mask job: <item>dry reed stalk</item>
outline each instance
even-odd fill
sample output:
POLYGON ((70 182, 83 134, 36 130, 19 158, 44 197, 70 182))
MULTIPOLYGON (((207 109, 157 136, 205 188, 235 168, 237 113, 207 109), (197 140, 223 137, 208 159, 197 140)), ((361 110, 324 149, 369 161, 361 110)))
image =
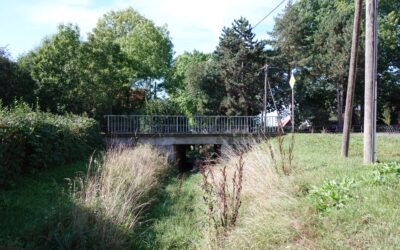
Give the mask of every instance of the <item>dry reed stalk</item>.
POLYGON ((209 222, 212 224, 215 231, 215 235, 218 243, 218 238, 227 234, 228 231, 235 227, 237 219, 239 215, 239 211, 241 204, 241 196, 243 177, 244 162, 242 157, 243 153, 242 152, 239 161, 234 170, 228 170, 228 165, 223 165, 216 168, 208 164, 207 164, 200 169, 200 172, 203 178, 202 187, 204 192, 203 199, 208 209, 207 213, 209 217, 209 222))
MULTIPOLYGON (((258 249, 266 247, 274 248, 273 244, 274 240, 280 237, 289 237, 283 231, 281 235, 276 235, 275 230, 277 223, 290 224, 288 221, 293 220, 290 214, 285 214, 280 204, 295 204, 295 200, 286 193, 284 185, 281 169, 275 167, 275 160, 268 151, 274 147, 268 143, 264 143, 253 146, 252 150, 242 155, 243 167, 243 181, 241 193, 241 211, 235 223, 238 225, 222 238, 216 240, 210 241, 211 243, 217 241, 218 244, 213 244, 219 248, 224 249, 258 249), (267 233, 277 238, 269 239, 265 238, 267 233)), ((227 166, 227 175, 232 177, 234 168, 228 168, 236 162, 240 162, 240 156, 234 156, 229 153, 225 154, 232 155, 220 164, 227 166)), ((291 154, 289 152, 286 156, 291 154)))
POLYGON ((114 148, 105 153, 100 161, 93 161, 88 171, 86 179, 78 178, 75 182, 75 186, 73 196, 77 209, 74 209, 73 220, 73 226, 78 230, 84 228, 97 232, 100 239, 105 246, 120 248, 126 243, 126 235, 136 227, 143 210, 151 200, 150 194, 158 185, 161 174, 166 171, 167 165, 164 157, 158 152, 149 146, 140 146, 136 148, 114 148), (90 223, 93 225, 86 225, 90 223))

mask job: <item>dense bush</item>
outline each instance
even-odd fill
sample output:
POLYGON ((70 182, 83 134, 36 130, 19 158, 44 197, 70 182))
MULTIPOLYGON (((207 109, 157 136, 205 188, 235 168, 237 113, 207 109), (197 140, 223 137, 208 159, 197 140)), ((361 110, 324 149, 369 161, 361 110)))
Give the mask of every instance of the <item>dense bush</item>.
POLYGON ((10 108, 5 108, 0 105, 0 188, 12 184, 17 176, 54 166, 70 163, 82 159, 92 152, 96 148, 101 146, 102 142, 97 122, 90 118, 73 115, 69 115, 61 116, 34 110, 25 104, 17 104, 10 108))

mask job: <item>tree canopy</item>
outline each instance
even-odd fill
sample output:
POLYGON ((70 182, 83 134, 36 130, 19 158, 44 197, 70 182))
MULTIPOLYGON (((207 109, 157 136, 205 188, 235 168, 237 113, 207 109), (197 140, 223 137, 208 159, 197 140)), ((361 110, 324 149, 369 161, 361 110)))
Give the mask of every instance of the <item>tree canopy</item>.
MULTIPOLYGON (((60 25, 56 33, 44 39, 40 46, 14 62, 4 48, 0 49, 0 97, 7 106, 15 99, 22 99, 31 103, 38 101, 42 109, 57 112, 85 113, 100 120, 106 114, 122 114, 166 112, 190 115, 257 115, 261 112, 264 89, 264 65, 268 64, 269 80, 267 110, 272 112, 277 108, 280 114, 288 109, 290 102, 289 76, 293 71, 297 80, 295 87, 296 119, 301 120, 311 120, 314 125, 324 125, 331 122, 341 123, 346 86, 350 53, 352 24, 354 8, 352 0, 300 0, 294 3, 290 2, 276 20, 268 41, 257 40, 248 20, 242 17, 233 21, 232 26, 223 28, 214 53, 205 53, 198 51, 186 52, 173 58, 173 45, 166 26, 158 26, 131 8, 108 12, 102 16, 84 41, 81 37, 79 27, 71 24, 60 25), (276 107, 272 101, 271 94, 275 97, 276 107)), ((381 0, 379 4, 378 113, 388 117, 400 103, 400 11, 400 3, 395 0, 381 0)), ((362 120, 363 97, 363 41, 359 53, 355 103, 355 125, 362 120)), ((362 25, 361 38, 365 34, 362 25)))
POLYGON ((215 53, 217 68, 221 75, 221 79, 225 87, 226 95, 223 101, 222 106, 226 115, 253 115, 257 114, 261 111, 262 107, 263 79, 262 68, 265 62, 264 50, 265 42, 254 40, 255 35, 252 31, 252 28, 248 20, 243 17, 234 21, 231 27, 223 29, 221 37, 215 53))
POLYGON ((115 112, 139 112, 143 109, 144 99, 157 98, 157 93, 162 91, 163 83, 171 67, 173 48, 166 28, 157 26, 131 8, 106 13, 98 22, 86 41, 82 41, 78 26, 70 24, 59 26, 56 34, 45 39, 40 46, 23 57, 19 60, 30 73, 34 81, 34 93, 39 99, 42 108, 54 112, 62 112, 85 113, 98 118, 105 114, 115 112), (139 95, 136 89, 145 89, 143 98, 139 95))
MULTIPOLYGON (((270 43, 277 55, 269 60, 277 62, 288 71, 294 67, 298 69, 296 89, 296 105, 299 119, 310 119, 316 124, 326 124, 333 115, 340 122, 343 109, 345 86, 347 82, 348 66, 350 55, 352 23, 354 10, 353 2, 342 0, 329 1, 325 0, 308 1, 300 0, 294 4, 289 3, 283 12, 276 20, 270 43)), ((379 5, 379 22, 379 83, 378 104, 380 111, 385 104, 390 101, 388 96, 398 92, 399 84, 398 74, 400 67, 398 60, 398 55, 400 51, 399 22, 399 4, 389 0, 382 0, 379 5), (388 7, 388 2, 392 2, 392 9, 388 7)), ((362 45, 359 52, 357 85, 355 102, 358 107, 363 107, 363 56, 364 52, 362 45)), ((358 118, 360 122, 362 112, 358 112, 358 118)), ((362 26, 361 37, 365 36, 362 26)))

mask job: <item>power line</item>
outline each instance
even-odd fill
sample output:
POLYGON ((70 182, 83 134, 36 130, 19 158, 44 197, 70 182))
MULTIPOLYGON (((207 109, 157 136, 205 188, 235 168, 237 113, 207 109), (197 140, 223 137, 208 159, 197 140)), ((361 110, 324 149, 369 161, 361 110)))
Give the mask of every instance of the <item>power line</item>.
POLYGON ((267 18, 278 8, 287 0, 282 0, 278 5, 265 16, 253 27, 251 29, 253 30, 254 29, 260 24, 267 18))

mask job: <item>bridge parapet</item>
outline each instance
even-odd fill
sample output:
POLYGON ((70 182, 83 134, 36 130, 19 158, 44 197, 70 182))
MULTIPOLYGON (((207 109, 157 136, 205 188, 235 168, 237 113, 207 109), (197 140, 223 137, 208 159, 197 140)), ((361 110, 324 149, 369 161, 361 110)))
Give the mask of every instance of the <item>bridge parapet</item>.
POLYGON ((280 117, 274 116, 268 116, 264 117, 258 116, 195 116, 191 117, 172 115, 106 115, 107 125, 107 132, 111 135, 155 135, 153 134, 164 135, 191 134, 206 135, 212 134, 217 135, 242 134, 256 134, 267 133, 271 134, 277 132, 280 117))

